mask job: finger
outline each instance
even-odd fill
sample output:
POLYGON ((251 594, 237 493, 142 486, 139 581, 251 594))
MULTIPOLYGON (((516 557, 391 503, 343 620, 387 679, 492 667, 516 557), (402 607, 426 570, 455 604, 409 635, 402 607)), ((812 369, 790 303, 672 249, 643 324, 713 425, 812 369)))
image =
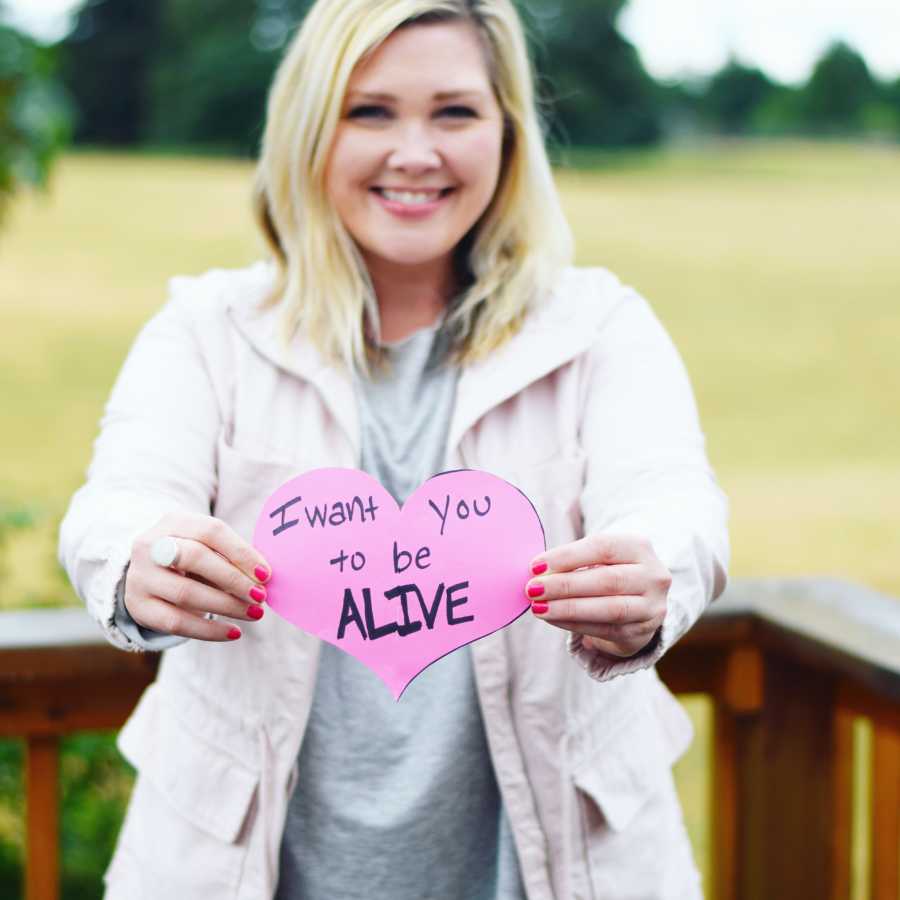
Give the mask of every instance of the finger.
POLYGON ((260 603, 266 599, 266 588, 259 584, 223 556, 200 542, 187 538, 179 538, 178 570, 187 573, 203 584, 217 588, 246 603, 260 603))
POLYGON ((263 617, 263 607, 255 603, 249 604, 215 587, 211 587, 172 570, 158 567, 147 578, 143 587, 147 595, 161 598, 175 607, 193 613, 205 614, 209 612, 247 621, 255 621, 263 617))
POLYGON ((633 644, 637 647, 644 647, 650 640, 656 631, 648 626, 639 624, 619 625, 588 623, 561 620, 555 621, 547 620, 545 615, 539 615, 538 618, 546 620, 548 624, 561 629, 577 633, 601 640, 609 641, 617 645, 624 643, 633 644))
POLYGON ((593 598, 621 595, 640 595, 645 592, 647 585, 646 565, 642 564, 617 564, 619 565, 598 566, 553 574, 554 573, 531 579, 526 585, 526 594, 530 599, 553 600, 562 598, 595 597, 593 598))
POLYGON ((208 619, 187 610, 176 607, 162 598, 149 596, 136 603, 132 601, 129 605, 129 613, 138 624, 161 633, 207 641, 225 642, 239 639, 242 635, 240 628, 232 623, 208 619))
POLYGON ((542 599, 533 603, 533 612, 546 621, 577 623, 581 625, 608 625, 618 627, 647 623, 652 617, 645 597, 624 595, 612 597, 586 597, 568 598, 546 601, 542 599))
POLYGON ((531 569, 533 574, 538 575, 549 570, 555 572, 572 571, 578 568, 589 566, 622 564, 643 562, 652 552, 652 548, 648 540, 640 536, 604 533, 588 535, 578 540, 564 544, 541 553, 532 560, 531 569))
POLYGON ((271 568, 258 550, 244 540, 224 521, 212 516, 189 516, 174 514, 166 518, 166 527, 170 529, 167 533, 180 538, 189 538, 204 544, 224 557, 249 577, 261 583, 267 582, 271 575, 271 568))

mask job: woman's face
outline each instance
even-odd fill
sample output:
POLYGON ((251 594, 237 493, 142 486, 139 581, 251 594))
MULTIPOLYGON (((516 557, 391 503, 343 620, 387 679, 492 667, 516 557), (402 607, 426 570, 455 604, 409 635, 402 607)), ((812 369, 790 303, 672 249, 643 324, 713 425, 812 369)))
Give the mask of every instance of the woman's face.
POLYGON ((370 270, 387 267, 448 271, 454 247, 477 221, 492 200, 499 178, 504 117, 492 90, 479 37, 472 24, 461 21, 408 26, 393 33, 352 75, 326 169, 326 190, 341 220, 359 246, 370 270))

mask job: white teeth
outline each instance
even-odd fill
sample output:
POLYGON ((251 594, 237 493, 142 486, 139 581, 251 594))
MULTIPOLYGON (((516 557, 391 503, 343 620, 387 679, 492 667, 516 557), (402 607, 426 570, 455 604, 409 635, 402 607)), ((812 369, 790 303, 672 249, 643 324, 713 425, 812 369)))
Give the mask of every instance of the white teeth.
POLYGON ((395 191, 385 189, 381 189, 380 192, 387 200, 394 202, 398 202, 410 205, 421 205, 435 201, 440 198, 441 191, 427 192, 417 192, 395 191))

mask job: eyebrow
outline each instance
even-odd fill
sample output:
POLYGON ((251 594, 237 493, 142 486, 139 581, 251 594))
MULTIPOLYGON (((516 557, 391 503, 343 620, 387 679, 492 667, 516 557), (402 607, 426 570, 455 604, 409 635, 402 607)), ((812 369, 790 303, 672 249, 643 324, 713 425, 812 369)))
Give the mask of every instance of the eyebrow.
MULTIPOLYGON (((437 101, 442 101, 454 99, 467 96, 483 96, 484 92, 479 90, 468 89, 470 90, 461 90, 438 92, 433 95, 433 99, 437 101)), ((386 102, 393 102, 397 100, 396 96, 388 93, 380 92, 372 92, 350 91, 349 96, 355 96, 371 100, 376 100, 386 102)))

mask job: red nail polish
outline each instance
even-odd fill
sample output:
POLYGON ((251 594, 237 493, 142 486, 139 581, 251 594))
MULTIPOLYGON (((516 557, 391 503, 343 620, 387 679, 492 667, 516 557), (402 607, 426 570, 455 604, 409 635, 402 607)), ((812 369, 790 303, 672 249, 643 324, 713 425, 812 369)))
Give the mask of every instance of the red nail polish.
POLYGON ((252 605, 248 607, 247 613, 250 618, 254 620, 258 620, 262 618, 264 614, 264 609, 260 606, 252 605))
POLYGON ((536 602, 532 604, 532 612, 539 615, 547 612, 549 608, 549 604, 545 602, 536 602))
POLYGON ((271 576, 270 572, 265 568, 261 566, 257 566, 254 571, 255 576, 257 580, 263 583, 267 582, 271 576))
POLYGON ((545 591, 544 584, 532 584, 527 589, 527 593, 530 598, 539 597, 543 595, 545 591))
POLYGON ((249 596, 254 600, 258 602, 263 602, 266 598, 266 592, 264 588, 255 586, 249 590, 249 596))
POLYGON ((549 565, 545 562, 538 562, 533 565, 531 570, 533 575, 537 576, 542 574, 547 571, 549 565))
POLYGON ((229 631, 227 635, 229 640, 236 640, 240 638, 242 634, 239 628, 233 626, 229 631))

